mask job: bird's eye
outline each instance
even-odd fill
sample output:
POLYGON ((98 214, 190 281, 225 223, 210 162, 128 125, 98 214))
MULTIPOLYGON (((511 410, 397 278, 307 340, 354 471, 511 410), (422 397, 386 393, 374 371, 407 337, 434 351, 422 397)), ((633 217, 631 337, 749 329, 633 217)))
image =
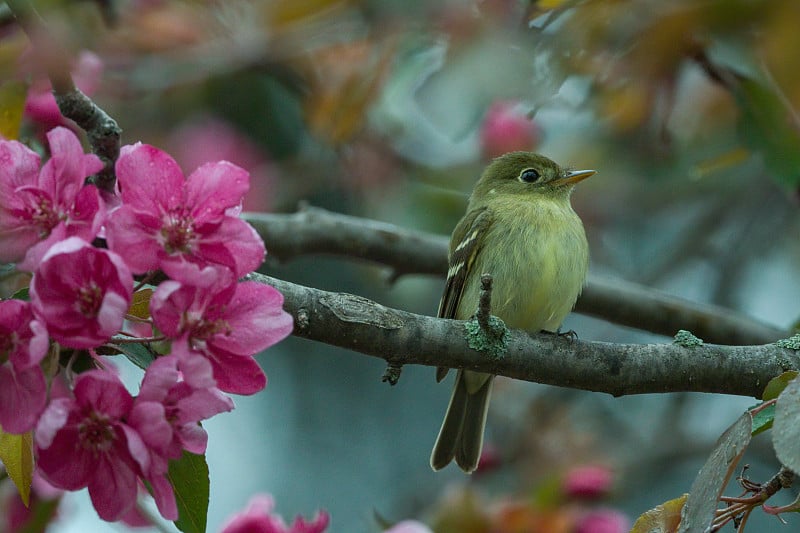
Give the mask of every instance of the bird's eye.
POLYGON ((527 168, 522 171, 518 177, 519 180, 524 183, 533 183, 540 179, 540 173, 535 169, 531 168, 527 168))

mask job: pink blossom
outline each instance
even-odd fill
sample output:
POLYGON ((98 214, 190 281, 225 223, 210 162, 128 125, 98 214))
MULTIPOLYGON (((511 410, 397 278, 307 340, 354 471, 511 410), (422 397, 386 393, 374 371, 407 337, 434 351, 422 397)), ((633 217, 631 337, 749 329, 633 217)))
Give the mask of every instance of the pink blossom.
MULTIPOLYGON (((65 126, 70 127, 70 122, 62 116, 54 97, 49 81, 43 79, 34 84, 29 91, 25 105, 25 115, 46 130, 59 126, 65 126)), ((82 51, 79 55, 72 74, 73 79, 76 85, 81 91, 90 96, 96 92, 103 70, 102 60, 95 54, 89 51, 82 51)))
POLYGON ((105 216, 105 210, 96 187, 83 184, 86 177, 99 171, 104 166, 95 155, 85 154, 76 136, 66 128, 56 128, 47 133, 52 157, 39 169, 39 156, 18 141, 0 141, 0 196, 3 200, 0 210, 0 262, 22 262, 18 267, 32 271, 49 246, 62 239, 74 236, 90 241, 96 236, 105 216))
POLYGON ((74 387, 74 397, 52 399, 40 420, 35 433, 38 456, 38 468, 48 481, 58 488, 75 491, 87 486, 93 505, 102 519, 110 521, 118 520, 128 513, 136 501, 138 476, 149 467, 147 449, 139 434, 123 421, 133 406, 133 399, 118 378, 108 371, 91 370, 77 376, 74 387))
POLYGON ((133 278, 128 268, 119 256, 110 251, 96 248, 75 236, 54 245, 48 250, 33 277, 30 288, 30 295, 35 315, 45 324, 51 337, 64 346, 74 348, 89 348, 101 345, 120 329, 132 298, 133 278))
POLYGON ((0 304, 0 425, 4 431, 17 434, 24 433, 30 430, 35 426, 39 416, 45 407, 47 396, 45 379, 39 364, 48 349, 48 336, 42 324, 35 320, 29 303, 18 300, 2 300, 0 304))
POLYGON ((325 511, 319 511, 313 520, 308 522, 299 515, 291 525, 287 526, 282 517, 273 513, 274 503, 272 496, 265 494, 258 494, 251 499, 246 509, 230 518, 223 528, 221 533, 322 533, 327 527, 330 521, 329 516, 325 511))
POLYGON ((607 494, 611 488, 613 480, 613 475, 610 469, 604 466, 596 465, 587 465, 573 468, 567 472, 562 483, 562 490, 564 494, 572 498, 593 499, 601 497, 607 494))
POLYGON ((590 511, 582 516, 578 521, 575 529, 575 533, 624 533, 628 532, 631 526, 630 521, 624 514, 614 509, 604 508, 590 511))
POLYGON ((184 358, 204 356, 210 362, 217 385, 222 391, 240 394, 253 394, 266 386, 266 376, 253 358, 255 354, 285 338, 293 328, 292 317, 282 310, 283 296, 274 288, 255 282, 248 282, 200 287, 167 280, 160 285, 151 298, 151 312, 156 326, 168 337, 173 339, 172 352, 184 358))
POLYGON ((156 403, 163 405, 170 428, 171 439, 165 439, 162 450, 169 458, 178 458, 184 449, 196 454, 205 454, 207 438, 206 431, 197 423, 218 414, 234 409, 233 401, 216 388, 211 366, 205 358, 181 360, 176 356, 161 356, 148 367, 134 406, 134 414, 139 407, 148 403, 156 403))
POLYGON ((136 274, 165 267, 169 264, 189 262, 201 265, 221 265, 233 271, 237 278, 257 268, 263 260, 265 252, 263 242, 252 227, 228 212, 237 209, 249 187, 249 176, 246 171, 226 161, 201 165, 187 179, 171 156, 152 146, 139 143, 123 147, 116 165, 116 170, 122 206, 112 213, 106 229, 109 247, 123 256, 136 274))
POLYGON ((509 101, 499 101, 492 104, 485 116, 480 129, 480 140, 483 155, 485 159, 491 159, 508 152, 520 150, 527 151, 535 149, 541 141, 541 130, 521 109, 517 102, 509 101))
POLYGON ((177 356, 171 355, 158 358, 148 368, 128 420, 129 424, 139 432, 150 453, 150 466, 144 477, 150 482, 156 503, 163 517, 174 521, 178 517, 174 494, 171 486, 165 476, 168 469, 168 460, 180 458, 184 449, 197 454, 206 453, 207 433, 198 423, 219 413, 233 410, 233 402, 215 387, 210 364, 202 357, 181 361, 177 356))
POLYGON ((433 533, 429 527, 420 522, 412 520, 407 520, 396 524, 388 530, 385 530, 385 533, 433 533))

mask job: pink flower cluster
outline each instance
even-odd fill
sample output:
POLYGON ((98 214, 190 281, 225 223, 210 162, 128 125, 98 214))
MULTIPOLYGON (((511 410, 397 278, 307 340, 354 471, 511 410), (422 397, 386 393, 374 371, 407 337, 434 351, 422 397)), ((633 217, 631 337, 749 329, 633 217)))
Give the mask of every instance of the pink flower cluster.
POLYGON ((223 527, 221 533, 322 533, 328 527, 330 519, 326 511, 320 511, 310 522, 299 516, 291 525, 287 525, 281 516, 273 513, 274 500, 270 494, 258 494, 252 498, 245 510, 231 517, 223 527))
POLYGON ((0 141, 0 261, 32 273, 28 298, 0 300, 0 425, 6 433, 34 432, 37 472, 58 489, 73 490, 87 488, 100 518, 117 521, 132 512, 141 483, 146 482, 164 518, 178 519, 175 496, 167 476, 169 463, 186 452, 205 453, 207 435, 198 422, 234 408, 226 393, 251 394, 265 388, 266 376, 252 357, 290 334, 293 320, 282 310, 283 296, 270 286, 237 280, 260 265, 266 250, 255 230, 236 216, 250 180, 247 172, 225 161, 203 165, 186 178, 170 155, 144 143, 123 147, 115 168, 119 192, 112 207, 85 178, 103 168, 97 156, 85 154, 75 134, 59 126, 47 133, 50 157, 42 166, 38 154, 17 141, 0 141), (124 353, 124 345, 138 342, 159 344, 161 354, 146 369, 138 395, 133 396, 97 353, 124 353), (134 275, 143 275, 144 283, 158 270, 170 277, 153 291, 147 313, 128 314, 134 297, 134 275), (134 337, 130 331, 154 331, 156 336, 134 337), (76 374, 72 368, 93 368, 76 374), (104 236, 108 249, 98 246, 104 236), (131 326, 122 331, 126 318, 131 326))

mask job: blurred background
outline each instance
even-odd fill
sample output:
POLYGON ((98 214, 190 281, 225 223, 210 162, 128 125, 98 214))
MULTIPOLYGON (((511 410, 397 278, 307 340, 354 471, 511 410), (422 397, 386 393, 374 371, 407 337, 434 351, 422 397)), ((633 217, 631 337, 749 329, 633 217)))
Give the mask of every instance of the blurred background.
MULTIPOLYGON (((488 159, 512 149, 536 150, 572 168, 594 168, 600 172, 575 190, 573 205, 585 223, 592 254, 591 271, 647 285, 695 301, 722 305, 788 331, 799 317, 800 67, 798 63, 800 6, 795 0, 541 0, 450 0, 89 1, 41 0, 34 2, 57 40, 71 53, 75 82, 121 124, 124 144, 140 141, 168 150, 188 173, 204 161, 227 159, 250 170, 252 183, 245 210, 292 213, 300 203, 446 235, 464 212, 468 193, 488 159)), ((686 492, 717 438, 755 399, 695 394, 647 395, 621 398, 498 379, 490 412, 484 465, 469 477, 452 467, 434 474, 427 460, 450 394, 450 382, 435 384, 433 369, 407 367, 395 388, 380 382, 384 367, 379 360, 292 337, 258 357, 270 379, 266 390, 253 397, 236 397, 237 410, 209 420, 210 531, 215 531, 255 493, 270 492, 286 519, 327 509, 333 532, 375 532, 398 520, 417 517, 439 532, 574 532, 594 514, 632 523, 642 512, 686 492), (577 478, 597 490, 582 491, 569 484, 577 478)), ((387 268, 313 254, 283 264, 268 258, 265 273, 312 287, 358 294, 415 313, 435 314, 444 278, 406 275, 391 281, 387 268)), ((27 39, 0 3, 0 94, 6 109, 24 109, 19 137, 33 143, 61 119, 41 69, 33 61, 27 39)), ((573 314, 563 324, 584 339, 614 342, 668 342, 672 340, 573 314)), ((97 520, 85 493, 68 497, 60 509, 58 532, 126 530, 97 520)), ((743 461, 748 478, 764 482, 779 469, 768 434, 755 437, 743 461)), ((798 518, 789 515, 789 527, 757 510, 747 531, 790 531, 798 518)), ((794 488, 775 498, 775 504, 791 502, 794 488)), ((134 386, 142 376, 127 368, 126 375, 134 386)), ((725 494, 738 495, 742 489, 733 482, 725 494)))

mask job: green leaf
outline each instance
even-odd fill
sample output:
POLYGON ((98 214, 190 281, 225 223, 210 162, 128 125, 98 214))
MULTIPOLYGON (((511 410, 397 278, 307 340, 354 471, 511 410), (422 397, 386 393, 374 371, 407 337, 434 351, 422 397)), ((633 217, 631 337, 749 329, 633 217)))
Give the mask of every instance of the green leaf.
POLYGON ((767 401, 777 398, 790 382, 794 380, 798 375, 798 371, 792 370, 783 373, 769 381, 762 395, 762 400, 767 401))
POLYGON ((155 360, 156 356, 146 345, 139 343, 133 343, 131 344, 126 344, 114 345, 115 348, 125 355, 126 358, 141 369, 146 370, 151 363, 155 360))
POLYGON ((30 504, 30 490, 34 465, 32 432, 21 434, 11 434, 0 431, 0 459, 3 463, 9 477, 15 484, 22 500, 26 507, 30 504))
POLYGON ((762 409, 753 415, 751 435, 754 436, 772 428, 775 414, 775 405, 773 404, 762 409))
POLYGON ((752 426, 752 418, 748 410, 732 425, 725 431, 718 441, 714 449, 694 481, 682 512, 682 519, 680 524, 679 533, 689 533, 707 530, 713 521, 718 501, 734 470, 750 442, 752 426))
POLYGON ((778 459, 783 465, 796 472, 800 470, 800 423, 800 381, 795 380, 788 384, 778 398, 776 403, 773 434, 773 445, 778 459))
POLYGON ((27 85, 20 81, 8 81, 0 85, 0 134, 3 138, 13 140, 18 138, 27 92, 27 85))
POLYGON ((185 533, 204 533, 206 529, 210 484, 208 467, 204 455, 198 455, 185 451, 180 459, 170 461, 168 474, 168 478, 174 489, 179 515, 179 519, 174 522, 179 530, 185 533))
POLYGON ((30 300, 29 293, 29 287, 23 287, 15 292, 11 297, 12 299, 16 299, 25 301, 29 301, 30 300))

